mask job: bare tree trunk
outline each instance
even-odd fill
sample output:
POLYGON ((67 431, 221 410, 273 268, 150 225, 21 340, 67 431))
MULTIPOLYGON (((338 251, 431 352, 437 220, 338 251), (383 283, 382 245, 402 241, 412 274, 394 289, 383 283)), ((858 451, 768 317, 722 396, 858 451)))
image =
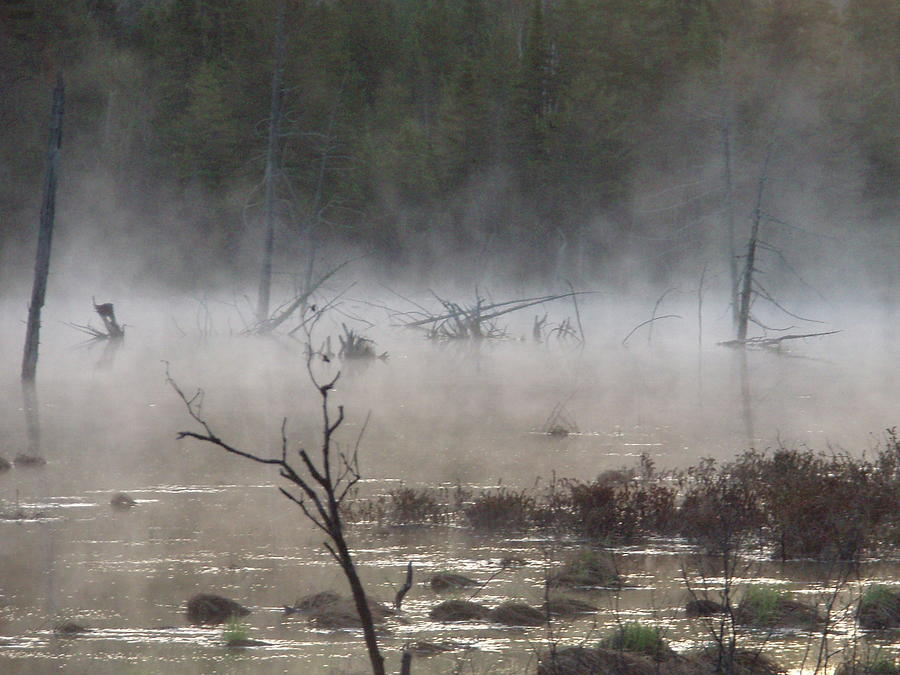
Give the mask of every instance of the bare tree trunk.
MULTIPOLYGON (((725 55, 721 53, 719 63, 720 93, 721 107, 720 111, 723 161, 723 168, 725 188, 725 216, 726 220, 727 252, 729 263, 729 276, 731 284, 731 298, 733 324, 736 331, 739 324, 739 281, 737 265, 737 255, 735 237, 734 206, 733 171, 732 163, 733 156, 732 110, 731 91, 728 85, 725 70, 725 55)), ((720 48, 724 53, 724 44, 720 48)))
POLYGON ((737 327, 739 316, 738 302, 739 298, 739 281, 737 267, 737 256, 735 238, 734 203, 732 169, 732 135, 730 118, 726 118, 723 123, 722 133, 723 137, 724 173, 725 185, 727 240, 729 264, 729 276, 731 284, 732 323, 737 327))
POLYGON ((264 243, 263 258, 258 295, 257 320, 263 322, 268 319, 269 311, 274 243, 275 219, 275 184, 279 170, 279 151, 282 101, 283 93, 283 75, 285 56, 285 33, 284 29, 285 9, 285 0, 280 0, 277 7, 275 45, 275 63, 273 72, 267 155, 265 174, 265 223, 266 231, 264 243))
POLYGON ((33 288, 29 311, 21 377, 24 382, 34 382, 36 374, 39 340, 41 310, 44 304, 49 269, 51 246, 55 212, 55 197, 58 165, 62 139, 62 124, 64 109, 64 82, 60 72, 53 94, 50 135, 43 199, 41 211, 33 288))
POLYGON ((737 331, 737 339, 740 343, 746 340, 750 315, 750 309, 753 293, 753 277, 758 240, 759 229, 762 216, 761 208, 765 187, 768 177, 768 167, 772 152, 773 144, 770 144, 766 154, 761 175, 758 182, 757 197, 753 215, 753 221, 750 236, 748 243, 747 252, 740 296, 740 307, 737 331))

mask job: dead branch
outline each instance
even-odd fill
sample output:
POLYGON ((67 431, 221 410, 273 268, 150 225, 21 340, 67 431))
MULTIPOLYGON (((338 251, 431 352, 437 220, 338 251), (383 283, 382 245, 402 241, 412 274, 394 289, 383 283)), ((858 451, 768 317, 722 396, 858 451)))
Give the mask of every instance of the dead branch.
POLYGON ((776 337, 778 338, 766 338, 758 337, 741 340, 732 340, 716 343, 720 346, 731 347, 741 347, 746 346, 768 348, 779 348, 782 342, 788 340, 801 339, 825 336, 840 333, 840 329, 833 331, 821 332, 806 334, 792 334, 776 337))
POLYGON ((407 567, 405 581, 403 585, 398 591, 395 597, 394 606, 395 610, 399 611, 401 608, 402 602, 406 594, 412 588, 413 574, 413 565, 411 561, 409 561, 407 567))
POLYGON ((679 315, 669 314, 671 315, 665 315, 654 317, 641 323, 634 327, 622 341, 622 347, 626 346, 628 339, 638 330, 645 325, 650 324, 656 321, 669 318, 675 318, 679 319, 683 318, 679 315))
POLYGON ((269 457, 236 448, 217 435, 202 413, 203 391, 199 390, 189 399, 171 376, 166 362, 166 380, 183 402, 191 418, 201 426, 202 432, 180 431, 176 438, 192 438, 217 446, 226 452, 254 462, 277 467, 279 475, 300 491, 295 493, 279 486, 281 494, 298 506, 306 517, 329 538, 322 544, 340 566, 350 586, 361 623, 374 675, 384 675, 384 660, 379 649, 372 614, 345 537, 342 516, 342 504, 349 491, 360 479, 356 449, 351 457, 337 451, 338 468, 333 466, 335 443, 334 434, 344 421, 344 406, 337 406, 337 417, 333 415, 329 402, 329 395, 340 376, 340 371, 331 380, 320 383, 313 372, 311 359, 307 359, 307 370, 311 381, 318 391, 321 399, 322 433, 319 457, 316 462, 302 446, 295 452, 300 461, 299 466, 290 458, 285 430, 286 421, 282 421, 282 440, 280 457, 269 457))

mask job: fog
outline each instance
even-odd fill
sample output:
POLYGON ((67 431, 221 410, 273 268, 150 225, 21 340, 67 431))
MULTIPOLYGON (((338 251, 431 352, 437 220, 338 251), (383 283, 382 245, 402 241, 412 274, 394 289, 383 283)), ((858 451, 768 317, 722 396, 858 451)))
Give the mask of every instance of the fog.
MULTIPOLYGON (((662 469, 685 469, 708 457, 724 463, 748 449, 797 448, 861 457, 872 453, 900 421, 900 229, 897 225, 896 64, 890 9, 874 3, 723 3, 714 11, 698 3, 504 3, 288 2, 283 115, 274 192, 273 314, 310 290, 304 309, 267 334, 255 320, 265 229, 264 184, 275 2, 77 3, 0 11, 0 302, 0 459, 35 454, 47 463, 0 473, 0 669, 39 673, 58 659, 116 670, 117 659, 172 658, 162 671, 207 673, 232 667, 208 632, 160 628, 182 622, 184 600, 196 590, 225 591, 254 605, 253 627, 282 643, 236 663, 248 672, 281 672, 280 658, 302 658, 308 673, 360 658, 358 640, 285 628, 279 610, 299 595, 344 584, 313 527, 278 492, 274 467, 247 461, 178 433, 202 430, 173 386, 182 389, 215 434, 232 446, 265 458, 322 445, 322 401, 314 383, 337 379, 328 404, 346 415, 335 437, 342 452, 358 451, 362 500, 399 486, 541 489, 560 477, 590 481, 606 470, 635 466, 644 454, 662 469), (33 436, 20 376, 40 214, 49 89, 59 68, 68 88, 49 282, 42 317, 33 436), (493 336, 449 340, 407 323, 446 309, 558 296, 496 317, 493 336), (61 647, 49 637, 48 621, 84 617, 109 633, 84 647, 61 647), (737 293, 753 248, 749 342, 735 345, 737 293), (94 304, 113 303, 125 340, 87 339, 83 326, 101 326, 94 304), (371 342, 376 358, 342 358, 338 345, 349 329, 371 342), (132 512, 110 514, 109 496, 119 491, 138 498, 132 512), (560 419, 566 434, 546 433, 560 419)), ((529 558, 526 570, 490 598, 537 597, 550 556, 539 537, 482 539, 455 525, 435 534, 370 526, 350 527, 365 582, 383 599, 392 594, 408 557, 425 573, 457 565, 493 582, 493 560, 507 549, 529 558)), ((657 587, 663 611, 683 619, 677 560, 685 543, 670 541, 625 561, 645 581, 622 605, 655 621, 657 587)), ((485 648, 513 673, 523 671, 530 638, 504 632, 485 648)), ((429 602, 417 585, 407 611, 427 638, 429 602)), ((896 564, 870 561, 866 574, 896 582, 896 564)), ((690 644, 697 632, 673 619, 674 635, 690 644)), ((779 648, 796 660, 803 644, 788 637, 779 648)), ((597 628, 584 624, 565 638, 587 640, 597 628)), ((792 584, 787 568, 765 573, 792 584)))

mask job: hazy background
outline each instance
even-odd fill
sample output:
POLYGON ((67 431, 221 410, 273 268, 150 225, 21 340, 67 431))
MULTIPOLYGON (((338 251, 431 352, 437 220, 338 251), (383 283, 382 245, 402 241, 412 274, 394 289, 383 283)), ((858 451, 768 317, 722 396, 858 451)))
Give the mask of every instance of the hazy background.
MULTIPOLYGON (((897 226, 899 7, 888 0, 708 2, 702 0, 402 1, 287 2, 285 89, 273 302, 293 298, 312 266, 313 278, 352 260, 314 296, 320 304, 343 293, 339 308, 320 323, 315 340, 339 334, 342 321, 372 337, 391 358, 363 369, 345 368, 339 392, 355 429, 371 408, 372 474, 391 475, 395 463, 422 480, 462 480, 485 471, 525 482, 552 469, 593 472, 598 458, 654 447, 671 462, 786 440, 861 449, 895 420, 900 230, 897 226), (402 296, 438 309, 430 290, 458 302, 474 302, 476 291, 496 301, 569 290, 568 283, 593 294, 580 298, 586 348, 530 342, 532 316, 548 312, 551 324, 577 318, 569 300, 501 318, 515 342, 440 347, 399 328, 388 310, 414 310, 402 296), (761 186, 762 231, 757 277, 787 313, 760 299, 753 309, 761 323, 795 333, 841 330, 838 335, 792 344, 795 358, 750 354, 752 437, 741 415, 739 369, 732 352, 714 343, 733 338, 729 302, 729 221, 734 223, 735 255, 742 256, 761 186), (551 446, 533 433, 561 400, 583 434, 551 446), (655 313, 679 315, 641 329, 621 345, 665 293, 655 313), (703 279, 702 330, 697 319, 701 275, 703 279)), ((188 453, 172 434, 187 424, 184 411, 164 382, 164 359, 183 387, 208 390, 208 411, 237 442, 278 446, 277 428, 285 414, 309 446, 317 424, 300 341, 238 337, 253 316, 263 236, 262 184, 268 123, 276 2, 108 1, 56 3, 17 0, 0 9, 0 281, 4 452, 11 456, 24 442, 17 374, 33 265, 51 89, 58 70, 66 77, 67 95, 56 226, 38 376, 47 454, 91 458, 94 448, 122 463, 153 464, 155 453, 188 453), (74 350, 82 336, 64 322, 87 323, 93 298, 114 303, 128 336, 111 369, 97 369, 100 349, 74 350)))

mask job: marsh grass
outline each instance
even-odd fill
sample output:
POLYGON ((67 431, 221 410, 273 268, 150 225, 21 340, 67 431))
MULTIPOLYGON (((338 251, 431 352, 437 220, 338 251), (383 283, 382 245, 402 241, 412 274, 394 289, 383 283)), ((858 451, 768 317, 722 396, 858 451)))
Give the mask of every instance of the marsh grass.
POLYGON ((525 490, 514 490, 506 488, 502 488, 486 492, 475 497, 473 501, 463 507, 463 513, 468 524, 476 530, 493 532, 500 531, 518 531, 526 529, 535 523, 536 505, 535 498, 525 490))
POLYGON ((739 606, 739 612, 746 615, 749 623, 761 625, 769 625, 775 622, 779 615, 779 609, 784 596, 783 592, 776 588, 769 586, 754 585, 747 588, 739 606))
POLYGON ((866 586, 860 598, 857 613, 858 621, 863 628, 879 630, 900 627, 900 590, 881 584, 866 586))
POLYGON ((226 645, 232 645, 244 643, 249 639, 249 632, 247 627, 243 622, 236 618, 231 618, 223 625, 222 634, 222 638, 226 645))
POLYGON ((665 660, 672 652, 658 627, 636 622, 628 622, 621 625, 610 635, 601 641, 600 646, 604 648, 641 654, 648 656, 658 661, 665 660))

